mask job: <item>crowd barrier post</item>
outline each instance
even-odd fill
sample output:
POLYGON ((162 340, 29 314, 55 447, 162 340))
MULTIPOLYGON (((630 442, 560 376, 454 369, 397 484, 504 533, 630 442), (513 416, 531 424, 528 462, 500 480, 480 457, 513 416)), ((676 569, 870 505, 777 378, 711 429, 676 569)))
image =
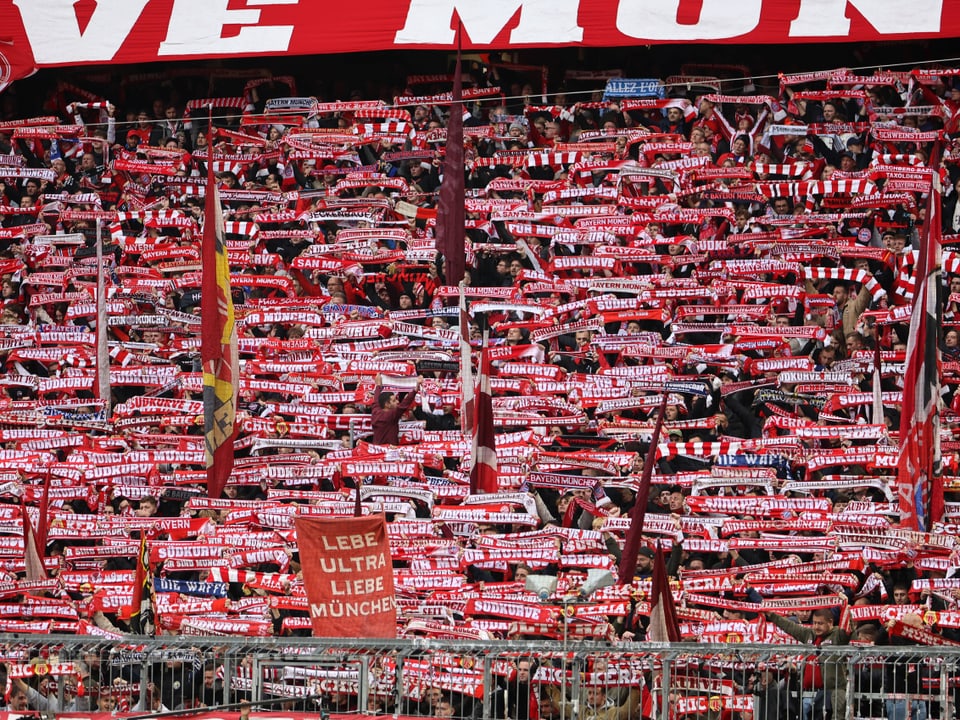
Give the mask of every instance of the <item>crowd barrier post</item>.
POLYGON ((232 703, 231 691, 229 679, 233 677, 235 668, 234 658, 233 654, 225 651, 223 661, 223 671, 224 681, 222 687, 222 692, 221 703, 225 705, 232 703))
POLYGON ((483 700, 482 720, 492 720, 493 692, 494 681, 493 674, 493 657, 488 653, 483 655, 483 689, 484 693, 483 700))
POLYGON ((671 681, 671 669, 675 656, 669 649, 664 654, 659 665, 660 669, 660 673, 659 692, 657 694, 656 669, 657 665, 656 662, 652 662, 653 671, 651 675, 654 687, 653 690, 659 698, 659 708, 661 720, 670 720, 670 701, 669 701, 671 681))

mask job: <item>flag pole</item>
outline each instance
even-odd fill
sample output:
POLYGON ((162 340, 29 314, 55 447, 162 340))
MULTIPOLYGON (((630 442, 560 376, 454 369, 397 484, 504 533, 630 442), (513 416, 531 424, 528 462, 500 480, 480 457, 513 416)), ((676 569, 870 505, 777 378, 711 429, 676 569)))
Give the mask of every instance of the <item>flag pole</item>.
POLYGON ((110 357, 108 344, 104 260, 101 231, 102 227, 101 219, 97 218, 95 222, 97 275, 96 302, 97 381, 97 389, 99 398, 103 403, 105 420, 109 421, 111 413, 110 357))
POLYGON ((882 397, 882 361, 880 341, 879 325, 875 325, 874 352, 874 369, 872 382, 873 404, 872 423, 883 425, 884 419, 882 397))
POLYGON ((470 342, 469 316, 466 304, 465 282, 461 281, 458 286, 459 294, 460 359, 461 399, 460 413, 461 417, 461 429, 465 437, 469 439, 472 435, 474 418, 475 391, 472 364, 472 350, 470 342))

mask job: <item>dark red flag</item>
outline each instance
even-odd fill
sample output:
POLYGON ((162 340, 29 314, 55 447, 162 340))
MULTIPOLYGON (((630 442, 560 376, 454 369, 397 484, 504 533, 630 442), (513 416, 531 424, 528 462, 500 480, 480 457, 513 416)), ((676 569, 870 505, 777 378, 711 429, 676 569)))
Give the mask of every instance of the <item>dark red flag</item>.
POLYGON ((646 456, 635 503, 631 513, 631 523, 625 539, 625 543, 621 559, 618 583, 623 584, 632 582, 637 562, 637 556, 640 546, 646 510, 649 499, 651 479, 662 426, 669 393, 665 392, 656 419, 647 456, 646 456))
POLYGON ((456 286, 464 279, 465 268, 464 147, 461 60, 458 30, 458 47, 452 94, 452 101, 448 119, 442 183, 440 187, 436 230, 437 234, 437 250, 443 257, 444 275, 447 285, 456 286))
POLYGON ((46 550, 49 527, 49 492, 51 481, 51 471, 48 469, 44 476, 44 483, 39 508, 39 516, 36 531, 36 537, 38 546, 41 550, 41 555, 44 556, 46 550))

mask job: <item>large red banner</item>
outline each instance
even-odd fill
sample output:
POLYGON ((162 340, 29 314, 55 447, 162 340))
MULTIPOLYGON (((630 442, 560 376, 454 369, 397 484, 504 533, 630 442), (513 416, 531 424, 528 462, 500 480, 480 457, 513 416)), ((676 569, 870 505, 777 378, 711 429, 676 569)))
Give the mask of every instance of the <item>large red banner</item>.
POLYGON ((339 637, 392 638, 396 636, 396 612, 391 555, 384 515, 374 515, 357 518, 319 518, 299 517, 295 519, 301 564, 314 637, 339 637))
POLYGON ((320 3, 304 0, 104 0, 86 3, 69 0, 0 0, 0 87, 41 67, 234 57, 316 54, 398 49, 453 49, 457 16, 463 22, 465 51, 579 45, 601 47, 683 42, 736 43, 854 42, 960 36, 960 13, 956 12, 956 0, 917 0, 906 5, 900 0, 491 0, 368 0, 361 11, 351 3, 320 3))

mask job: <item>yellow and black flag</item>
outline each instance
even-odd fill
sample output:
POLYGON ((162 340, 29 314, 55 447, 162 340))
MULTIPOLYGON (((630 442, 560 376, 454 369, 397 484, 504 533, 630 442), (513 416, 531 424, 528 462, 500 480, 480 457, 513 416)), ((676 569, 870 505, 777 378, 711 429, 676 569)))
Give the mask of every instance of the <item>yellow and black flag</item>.
POLYGON ((153 592, 153 577, 149 565, 149 550, 148 541, 152 536, 152 532, 145 527, 140 529, 140 543, 137 558, 133 595, 131 605, 131 613, 130 624, 132 632, 140 634, 152 635, 154 631, 153 592))
POLYGON ((208 497, 220 497, 232 471, 233 463, 233 444, 236 432, 236 403, 239 367, 238 362, 237 337, 230 281, 230 272, 225 240, 222 211, 213 169, 212 136, 208 147, 208 176, 206 190, 202 251, 203 268, 201 294, 201 353, 203 381, 204 422, 208 497))

